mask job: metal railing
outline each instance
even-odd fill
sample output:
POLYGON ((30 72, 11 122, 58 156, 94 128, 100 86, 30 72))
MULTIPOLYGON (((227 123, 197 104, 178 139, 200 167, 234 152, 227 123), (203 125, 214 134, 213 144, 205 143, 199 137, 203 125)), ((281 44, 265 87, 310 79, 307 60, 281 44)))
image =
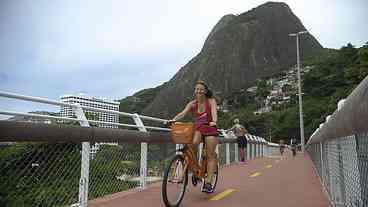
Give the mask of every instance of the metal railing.
POLYGON ((326 122, 322 124, 312 135, 307 144, 307 149, 314 164, 323 186, 329 197, 330 201, 333 206, 341 206, 368 207, 368 111, 368 77, 366 77, 354 91, 350 94, 346 100, 339 101, 337 110, 331 115, 326 118, 326 122))
MULTIPOLYGON (((74 126, 55 124, 41 124, 0 121, 0 148, 0 206, 86 206, 90 200, 134 188, 144 189, 148 183, 160 181, 167 161, 175 150, 175 145, 170 142, 168 128, 144 125, 142 120, 147 120, 161 123, 167 120, 134 114, 71 104, 47 99, 22 95, 0 91, 0 96, 4 97, 60 106, 67 106, 73 109, 78 118, 72 118, 6 111, 0 111, 4 115, 16 115, 78 122, 81 126, 74 126), (134 120, 135 125, 87 120, 83 110, 95 111, 115 114, 130 117, 134 120), (89 123, 105 124, 139 129, 137 130, 97 128, 90 127, 89 123)), ((217 150, 221 167, 239 160, 238 149, 234 135, 226 134, 224 130, 220 130, 222 138, 217 150)), ((271 155, 275 146, 256 136, 247 136, 249 142, 247 159, 252 159, 266 155, 271 155)))

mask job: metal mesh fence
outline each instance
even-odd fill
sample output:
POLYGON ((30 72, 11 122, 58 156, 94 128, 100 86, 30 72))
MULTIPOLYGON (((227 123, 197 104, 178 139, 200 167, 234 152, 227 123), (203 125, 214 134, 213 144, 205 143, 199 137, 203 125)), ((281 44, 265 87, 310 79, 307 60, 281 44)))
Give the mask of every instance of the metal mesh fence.
MULTIPOLYGON (((230 161, 231 163, 235 162, 235 155, 236 157, 235 148, 237 150, 239 150, 234 147, 236 147, 234 143, 230 143, 229 145, 230 151, 230 161)), ((239 158, 238 159, 239 161, 239 158)))
MULTIPOLYGON (((132 144, 122 143, 119 145, 106 145, 108 144, 101 145, 94 158, 91 162, 91 167, 89 197, 90 200, 95 198, 104 196, 138 187, 140 186, 140 168, 141 144, 132 144)), ((168 144, 148 144, 147 155, 147 173, 146 182, 148 183, 158 182, 162 180, 163 173, 172 155, 174 155, 176 145, 167 143, 168 144)))
POLYGON ((162 180, 166 165, 167 167, 168 165, 170 160, 175 153, 175 144, 167 143, 163 144, 149 144, 148 147, 148 155, 147 159, 148 161, 147 178, 147 182, 150 183, 157 182, 162 180))
POLYGON ((320 177, 321 181, 329 195, 331 203, 335 206, 360 207, 368 207, 368 194, 367 190, 368 178, 368 133, 363 133, 365 134, 354 135, 331 140, 320 143, 310 145, 307 149, 315 166, 316 170, 320 177))
MULTIPOLYGON (((31 143, 19 142, 4 145, 0 145, 0 206, 78 206, 79 186, 81 171, 81 144, 69 143, 31 143)), ((88 199, 91 200, 105 196, 135 188, 140 186, 140 176, 141 144, 115 143, 91 143, 91 148, 89 166, 89 178, 88 199)), ((147 175, 146 179, 147 183, 158 182, 162 180, 163 173, 168 162, 175 151, 175 144, 148 144, 147 163, 147 175)), ((218 144, 220 166, 226 165, 226 144, 218 144)), ((235 144, 229 144, 230 153, 230 162, 235 162, 235 144)))
POLYGON ((226 144, 219 144, 218 147, 218 159, 220 167, 224 166, 225 164, 226 166, 226 144))
POLYGON ((359 173, 360 185, 363 206, 366 207, 368 206, 368 155, 368 133, 363 133, 365 134, 361 134, 357 135, 356 141, 357 149, 357 156, 359 173))
MULTIPOLYGON (((13 144, 0 145, 0 206, 69 206, 78 203, 78 198, 79 182, 81 170, 81 145, 69 143, 52 144, 42 143, 11 143, 13 144)), ((140 183, 140 144, 99 143, 91 145, 89 181, 89 199, 92 199, 138 187, 140 183)), ((169 153, 173 154, 175 147, 173 144, 168 144, 154 145, 148 145, 148 166, 147 183, 161 180, 166 161, 170 158, 169 153)))
POLYGON ((81 147, 79 144, 65 143, 54 144, 40 143, 29 143, 20 142, 0 146, 0 206, 63 206, 78 202, 78 187, 79 183, 81 159, 80 152, 81 147))
POLYGON ((90 164, 89 185, 89 200, 122 191, 139 186, 139 181, 140 163, 140 144, 123 144, 119 145, 116 143, 105 143, 101 144, 98 144, 93 154, 91 154, 90 164))

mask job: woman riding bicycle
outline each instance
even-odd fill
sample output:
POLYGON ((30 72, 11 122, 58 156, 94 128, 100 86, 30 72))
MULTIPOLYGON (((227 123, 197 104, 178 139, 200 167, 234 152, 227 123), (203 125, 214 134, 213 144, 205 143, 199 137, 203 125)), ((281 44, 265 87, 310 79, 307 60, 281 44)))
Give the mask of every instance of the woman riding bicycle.
POLYGON ((199 144, 204 137, 206 144, 206 151, 208 163, 207 168, 207 176, 204 182, 202 190, 204 192, 213 192, 213 187, 211 183, 214 172, 217 166, 217 156, 215 150, 218 143, 217 121, 217 103, 207 85, 202 81, 198 81, 195 86, 194 92, 195 100, 190 101, 186 106, 183 111, 177 114, 171 121, 176 121, 182 119, 188 112, 192 112, 195 126, 195 130, 193 140, 193 144, 190 145, 196 153, 199 144))

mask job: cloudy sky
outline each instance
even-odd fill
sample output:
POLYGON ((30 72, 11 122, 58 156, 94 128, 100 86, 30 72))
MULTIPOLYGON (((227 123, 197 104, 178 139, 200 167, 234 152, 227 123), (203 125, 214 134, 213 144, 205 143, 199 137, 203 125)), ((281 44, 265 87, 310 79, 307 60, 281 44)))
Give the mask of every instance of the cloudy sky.
MULTIPOLYGON (((120 99, 130 95, 141 89, 155 87, 170 79, 177 71, 199 52, 207 36, 212 28, 224 14, 240 14, 266 2, 261 0, 228 0, 224 1, 200 0, 171 1, 167 0, 144 1, 140 0, 90 0, 86 1, 66 0, 0 0, 0 91, 4 91, 53 99, 58 100, 61 95, 83 93, 92 96, 120 99)), ((368 0, 287 0, 286 2, 307 28, 325 48, 339 48, 349 42, 359 47, 368 41, 368 0)), ((57 107, 12 100, 0 97, 0 110, 25 112, 39 110, 58 111, 57 107)))

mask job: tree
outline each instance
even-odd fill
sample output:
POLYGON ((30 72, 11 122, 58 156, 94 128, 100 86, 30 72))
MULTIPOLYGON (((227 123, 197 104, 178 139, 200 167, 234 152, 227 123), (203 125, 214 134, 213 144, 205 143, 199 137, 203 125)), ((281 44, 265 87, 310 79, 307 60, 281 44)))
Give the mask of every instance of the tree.
MULTIPOLYGON (((85 112, 85 117, 86 115, 87 120, 93 120, 98 121, 99 119, 99 114, 96 112, 85 112)), ((90 126, 93 127, 98 127, 98 124, 94 123, 90 123, 90 126)))
POLYGON ((282 87, 282 92, 287 93, 292 92, 292 86, 289 84, 284 84, 282 87))
POLYGON ((257 80, 257 87, 256 96, 262 99, 264 99, 270 94, 271 86, 264 80, 257 80))
POLYGON ((360 48, 358 54, 358 59, 360 63, 360 64, 367 65, 368 63, 368 42, 366 42, 364 46, 363 44, 363 47, 360 48))

